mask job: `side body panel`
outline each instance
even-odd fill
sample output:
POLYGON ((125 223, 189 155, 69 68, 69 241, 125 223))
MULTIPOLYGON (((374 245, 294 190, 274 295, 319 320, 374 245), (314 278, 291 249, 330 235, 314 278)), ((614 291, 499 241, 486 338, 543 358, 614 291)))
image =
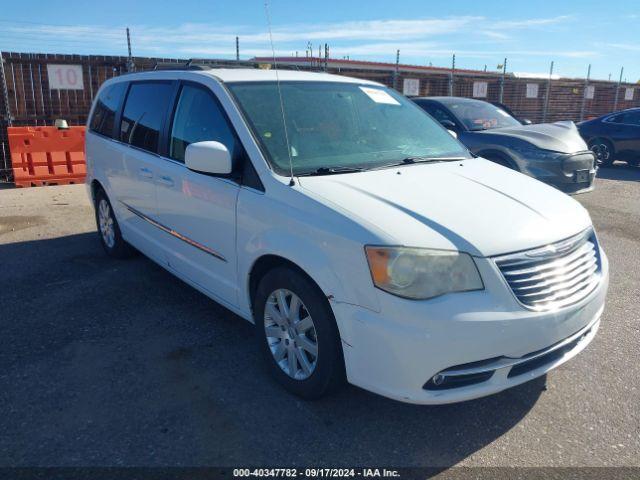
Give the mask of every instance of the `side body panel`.
POLYGON ((164 255, 169 266, 230 304, 237 305, 238 301, 237 291, 238 283, 236 264, 236 204, 239 188, 236 182, 222 178, 217 178, 193 172, 180 163, 163 158, 157 168, 156 188, 158 207, 157 219, 164 226, 176 233, 172 235, 165 232, 162 246, 164 255))

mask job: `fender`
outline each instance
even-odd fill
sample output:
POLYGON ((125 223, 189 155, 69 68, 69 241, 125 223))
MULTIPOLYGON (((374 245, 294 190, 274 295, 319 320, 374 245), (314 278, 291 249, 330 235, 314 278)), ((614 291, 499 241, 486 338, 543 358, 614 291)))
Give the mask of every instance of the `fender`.
MULTIPOLYGON (((319 246, 322 242, 313 242, 303 236, 279 229, 274 228, 259 233, 243 244, 239 244, 238 261, 239 295, 240 309, 248 313, 247 317, 252 320, 251 312, 250 285, 250 273, 257 261, 265 255, 274 255, 285 259, 299 267, 317 284, 328 299, 335 313, 336 306, 340 304, 347 304, 358 305, 375 311, 379 310, 378 300, 372 283, 367 290, 362 290, 362 284, 370 284, 370 277, 368 272, 354 272, 351 265, 335 265, 327 254, 319 246), (351 270, 350 277, 366 273, 365 281, 344 282, 341 278, 340 273, 345 267, 351 270)), ((336 315, 341 336, 344 340, 349 341, 345 335, 350 329, 344 325, 340 325, 339 315, 336 315)), ((354 255, 353 250, 349 254, 353 259, 354 255)), ((359 252, 363 257, 365 252, 359 252)))
POLYGON ((522 168, 509 152, 508 149, 498 146, 490 148, 485 148, 480 151, 474 152, 478 156, 488 160, 493 157, 493 158, 498 157, 502 159, 506 162, 510 164, 514 170, 518 171, 522 171, 522 168))

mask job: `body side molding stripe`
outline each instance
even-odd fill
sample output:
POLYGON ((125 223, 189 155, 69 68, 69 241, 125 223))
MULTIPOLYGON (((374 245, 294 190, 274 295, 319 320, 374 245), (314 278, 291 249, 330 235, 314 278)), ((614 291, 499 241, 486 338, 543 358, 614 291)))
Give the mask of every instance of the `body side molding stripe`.
POLYGON ((227 262, 226 258, 214 250, 191 239, 168 227, 151 218, 139 211, 123 202, 120 202, 131 212, 142 219, 161 230, 175 237, 196 248, 205 252, 226 263, 227 262))

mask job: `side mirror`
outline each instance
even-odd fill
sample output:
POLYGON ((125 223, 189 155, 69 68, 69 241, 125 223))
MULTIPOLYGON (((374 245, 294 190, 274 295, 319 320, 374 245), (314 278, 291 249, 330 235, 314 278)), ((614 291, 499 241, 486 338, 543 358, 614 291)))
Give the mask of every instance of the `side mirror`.
POLYGON ((521 123, 524 125, 531 125, 533 122, 529 119, 522 119, 521 123))
POLYGON ((203 141, 194 143, 188 145, 185 152, 185 164, 188 169, 198 172, 221 175, 230 174, 232 171, 232 159, 229 151, 222 143, 214 141, 203 141))

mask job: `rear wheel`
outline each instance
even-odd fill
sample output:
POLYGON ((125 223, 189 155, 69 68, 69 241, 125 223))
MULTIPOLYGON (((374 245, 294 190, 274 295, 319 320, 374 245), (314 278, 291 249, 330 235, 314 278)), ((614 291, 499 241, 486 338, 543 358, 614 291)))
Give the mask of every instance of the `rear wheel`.
POLYGON ((318 398, 336 389, 344 383, 344 364, 340 338, 334 316, 326 298, 316 285, 295 269, 286 267, 278 267, 265 275, 260 281, 254 300, 254 316, 259 347, 271 373, 277 381, 289 391, 303 398, 312 399, 318 398))
POLYGON ((594 154, 596 158, 596 162, 601 165, 606 166, 611 166, 614 161, 614 155, 615 153, 613 145, 608 140, 600 138, 596 138, 589 142, 589 148, 594 154))
POLYGON ((95 195, 95 208, 96 222, 101 243, 106 253, 110 256, 116 258, 127 258, 133 255, 135 251, 123 238, 111 204, 104 190, 98 189, 95 195))

